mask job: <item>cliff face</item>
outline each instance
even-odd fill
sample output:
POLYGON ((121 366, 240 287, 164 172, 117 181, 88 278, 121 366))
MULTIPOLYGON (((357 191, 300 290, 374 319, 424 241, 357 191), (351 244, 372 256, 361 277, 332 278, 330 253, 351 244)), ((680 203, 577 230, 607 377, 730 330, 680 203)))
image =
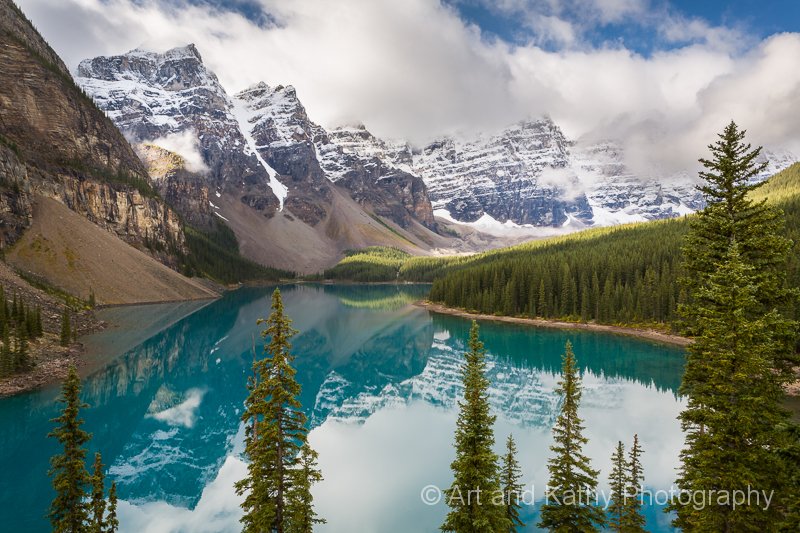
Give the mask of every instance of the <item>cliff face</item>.
POLYGON ((292 86, 271 87, 262 82, 234 95, 234 101, 245 120, 239 120, 245 127, 245 135, 253 138, 266 161, 281 175, 290 178, 284 181, 289 188, 286 203, 290 210, 308 223, 315 224, 326 214, 331 195, 325 192, 332 182, 346 190, 355 201, 376 214, 407 228, 416 221, 430 229, 437 229, 427 189, 421 178, 384 162, 375 157, 347 152, 333 142, 328 132, 310 119, 292 86))
MULTIPOLYGON (((183 249, 184 235, 177 217, 157 196, 148 192, 150 185, 146 170, 129 144, 114 125, 75 84, 63 63, 10 0, 0 0, 0 154, 0 183, 0 219, 3 223, 0 246, 4 247, 14 243, 31 221, 33 197, 38 194, 57 199, 95 223, 134 245, 143 245, 146 240, 161 243, 162 248, 183 249)), ((163 253, 161 259, 172 264, 174 258, 163 253)))
POLYGON ((157 190, 167 203, 181 213, 186 221, 196 228, 208 229, 212 227, 213 213, 212 209, 213 201, 209 196, 209 190, 205 176, 187 170, 185 160, 178 154, 152 144, 143 143, 136 146, 136 151, 143 162, 157 190))
POLYGON ((419 222, 431 230, 436 227, 424 182, 418 177, 383 164, 378 160, 346 153, 331 142, 326 131, 309 118, 293 87, 258 84, 230 97, 216 77, 204 64, 196 47, 192 44, 159 53, 135 50, 119 56, 99 57, 82 61, 78 69, 78 82, 119 127, 135 140, 162 144, 163 139, 176 135, 190 136, 209 171, 205 175, 210 190, 237 196, 244 204, 269 218, 283 208, 309 226, 316 227, 332 213, 333 181, 360 204, 377 215, 386 217, 405 228, 419 222))

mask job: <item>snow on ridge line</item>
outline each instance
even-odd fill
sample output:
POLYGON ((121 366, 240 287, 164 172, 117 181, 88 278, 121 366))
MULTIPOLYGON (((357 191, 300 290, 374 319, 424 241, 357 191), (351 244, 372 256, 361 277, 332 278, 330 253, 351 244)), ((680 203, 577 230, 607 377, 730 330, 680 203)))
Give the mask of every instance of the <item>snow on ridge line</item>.
POLYGON ((279 211, 283 210, 285 200, 288 195, 288 188, 277 179, 277 173, 263 158, 258 151, 256 142, 252 134, 250 120, 255 114, 248 106, 246 102, 233 98, 231 104, 231 113, 237 122, 240 130, 247 144, 247 149, 254 154, 259 162, 269 175, 270 181, 269 185, 273 193, 279 199, 279 211))

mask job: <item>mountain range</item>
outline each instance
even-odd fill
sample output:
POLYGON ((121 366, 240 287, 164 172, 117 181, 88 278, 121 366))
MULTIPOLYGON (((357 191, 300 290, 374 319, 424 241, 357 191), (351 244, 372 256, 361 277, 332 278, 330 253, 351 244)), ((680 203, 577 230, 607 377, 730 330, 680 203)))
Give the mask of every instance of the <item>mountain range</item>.
POLYGON ((16 5, 9 0, 0 0, 0 187, 0 244, 7 262, 25 275, 55 285, 84 300, 94 292, 101 303, 127 303, 165 299, 208 298, 217 292, 175 271, 188 251, 186 234, 179 214, 153 191, 147 169, 118 129, 76 85, 67 67, 36 31, 16 5))
MULTIPOLYGON (((419 147, 403 140, 379 139, 362 124, 326 129, 311 119, 293 86, 255 84, 237 93, 229 93, 192 43, 161 53, 143 50, 83 60, 73 75, 10 0, 0 0, 3 11, 3 37, 9 46, 0 66, 4 74, 0 160, 5 184, 0 200, 4 248, 19 242, 40 211, 58 209, 40 197, 52 199, 153 260, 190 275, 208 274, 192 256, 218 254, 221 245, 257 264, 305 274, 316 273, 335 264, 349 250, 372 246, 392 246, 417 255, 479 251, 536 237, 589 227, 680 216, 702 207, 703 200, 689 174, 641 176, 628 169, 620 141, 575 142, 549 117, 520 121, 497 133, 440 138, 419 147)), ((10 253, 20 267, 46 279, 57 278, 39 234, 10 253)), ((93 274, 72 289, 82 294, 111 282, 101 279, 102 265, 93 265, 93 274)), ((766 152, 772 173, 796 161, 793 154, 766 152)), ((57 254, 60 272, 70 272, 69 254, 57 254)), ((49 237, 57 242, 71 236, 54 234, 49 237)))
MULTIPOLYGON (((380 244, 366 229, 331 243, 329 228, 335 225, 342 201, 335 192, 342 192, 369 214, 379 216, 411 243, 402 244, 413 252, 457 245, 445 239, 440 224, 465 224, 496 235, 548 233, 535 228, 556 228, 563 230, 679 216, 695 211, 704 204, 689 173, 641 176, 627 168, 622 143, 612 140, 579 144, 568 139, 550 117, 521 121, 498 133, 467 138, 444 137, 419 148, 401 140, 377 139, 363 124, 326 130, 311 120, 293 87, 259 83, 230 96, 207 67, 196 47, 190 44, 161 54, 137 50, 122 55, 85 60, 79 65, 77 81, 133 142, 170 142, 170 136, 187 135, 207 170, 208 182, 226 201, 214 211, 228 220, 251 258, 287 268, 297 266, 296 256, 279 246, 288 261, 275 257, 275 245, 252 246, 252 228, 244 227, 231 203, 239 202, 282 222, 264 225, 262 234, 272 241, 281 241, 280 233, 311 235, 310 228, 325 226, 328 236, 316 239, 314 249, 324 248, 326 257, 358 244, 380 244), (285 216, 299 218, 299 223, 286 224, 285 216)), ((792 154, 766 152, 770 167, 764 178, 797 160, 792 154)), ((323 266, 325 259, 302 266, 323 266)))

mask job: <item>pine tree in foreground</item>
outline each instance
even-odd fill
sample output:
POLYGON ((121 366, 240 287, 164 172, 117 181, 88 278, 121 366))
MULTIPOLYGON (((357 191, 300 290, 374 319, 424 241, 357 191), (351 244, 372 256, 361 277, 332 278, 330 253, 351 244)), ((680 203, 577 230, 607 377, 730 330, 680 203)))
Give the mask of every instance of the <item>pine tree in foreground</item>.
POLYGON ((644 476, 640 458, 643 451, 639 442, 637 433, 635 434, 632 446, 628 455, 627 468, 627 483, 628 491, 622 516, 621 525, 621 531, 628 533, 642 533, 646 531, 645 526, 645 519, 642 513, 642 505, 644 476))
POLYGON ((493 450, 494 440, 493 425, 496 417, 491 415, 488 396, 489 381, 485 376, 486 363, 483 343, 479 339, 479 326, 474 320, 470 332, 467 354, 461 370, 461 376, 464 387, 464 398, 459 403, 460 410, 457 422, 455 438, 456 458, 450 465, 454 475, 453 484, 444 492, 446 503, 451 508, 440 530, 459 533, 495 533, 509 530, 511 526, 506 515, 506 507, 495 498, 500 492, 498 458, 493 450))
POLYGON ((582 453, 582 448, 589 440, 583 436, 582 420, 577 416, 581 394, 581 384, 574 353, 570 342, 567 341, 563 358, 562 375, 557 391, 562 397, 561 410, 553 430, 554 443, 550 449, 556 454, 547 462, 550 477, 546 494, 546 502, 541 509, 541 517, 538 526, 553 531, 595 531, 605 523, 603 510, 595 505, 597 497, 597 471, 592 469, 589 458, 582 453))
POLYGON ((521 470, 517 458, 517 450, 515 442, 512 435, 509 435, 506 445, 506 453, 504 456, 501 471, 501 486, 505 500, 506 514, 509 524, 509 531, 512 533, 516 531, 517 527, 522 527, 524 524, 520 517, 520 512, 524 487, 520 481, 522 476, 521 470))
MULTIPOLYGON (((793 302, 797 297, 786 285, 786 259, 792 242, 784 236, 785 219, 781 210, 762 201, 756 202, 750 198, 750 193, 762 185, 755 179, 767 166, 767 162, 758 163, 762 147, 753 149, 744 140, 746 132, 731 122, 718 137, 718 141, 708 147, 713 157, 699 160, 706 170, 699 173, 705 184, 699 187, 708 205, 690 220, 690 230, 685 238, 682 254, 684 275, 679 279, 688 299, 678 310, 690 333, 703 335, 699 320, 707 307, 714 304, 699 291, 709 286, 710 280, 728 255, 732 244, 736 241, 742 262, 751 267, 746 282, 754 287, 754 301, 749 313, 764 314, 793 302)), ((775 352, 774 368, 784 377, 792 377, 792 366, 799 363, 794 348, 795 330, 790 328, 776 332, 772 340, 779 345, 775 352)))
POLYGON ((700 173, 706 184, 700 188, 709 204, 692 222, 683 249, 685 277, 682 281, 688 297, 679 311, 696 339, 687 349, 687 361, 680 391, 687 399, 687 408, 679 415, 686 437, 677 484, 685 492, 712 491, 730 494, 736 490, 775 491, 771 506, 725 504, 718 501, 699 509, 676 500, 668 509, 676 511, 675 525, 689 531, 774 531, 789 500, 800 498, 788 485, 789 470, 777 453, 785 436, 777 429, 786 424, 788 414, 783 407, 782 384, 792 377, 791 367, 797 362, 794 346, 797 325, 779 312, 796 298, 786 287, 786 257, 791 244, 783 235, 783 213, 761 202, 753 202, 747 194, 758 186, 751 181, 765 166, 756 162, 761 148, 752 149, 734 122, 729 125, 711 147, 712 160, 700 160, 708 171, 700 173))
MULTIPOLYGON (((289 509, 301 506, 296 497, 303 492, 296 489, 298 470, 302 470, 300 451, 307 443, 306 418, 299 403, 300 386, 295 377, 290 340, 295 333, 289 318, 285 316, 280 290, 276 289, 273 294, 270 317, 265 320, 259 319, 258 324, 267 324, 261 336, 269 341, 265 347, 266 357, 253 362, 254 377, 248 383, 249 395, 245 402, 245 411, 242 418, 246 425, 245 452, 250 460, 247 477, 236 483, 237 494, 246 496, 241 506, 245 512, 242 520, 244 532, 289 532, 293 526, 289 509)), ((310 477, 306 482, 313 483, 319 472, 309 466, 310 477)), ((313 456, 307 452, 306 458, 313 463, 313 456)))
POLYGON ((91 533, 105 533, 106 529, 105 513, 106 507, 106 502, 104 492, 104 475, 101 454, 97 452, 94 459, 93 474, 91 480, 91 498, 89 508, 90 513, 88 531, 91 533))
POLYGON ((116 483, 112 482, 109 492, 108 505, 108 511, 106 519, 107 533, 117 533, 119 525, 119 522, 117 516, 117 494, 116 483))
POLYGON ((628 494, 628 475, 627 471, 624 446, 620 440, 612 456, 612 470, 609 478, 610 484, 610 499, 608 503, 607 511, 608 526, 613 531, 620 532, 624 531, 622 526, 624 513, 627 502, 628 494))
POLYGON ((80 381, 74 367, 70 367, 67 377, 62 387, 62 392, 58 401, 64 405, 60 416, 52 420, 58 426, 47 436, 56 438, 63 447, 63 452, 51 458, 51 467, 49 474, 53 479, 53 485, 56 495, 51 505, 49 515, 54 533, 78 533, 83 531, 89 515, 86 502, 86 487, 90 480, 85 464, 86 451, 83 446, 89 441, 90 435, 81 428, 83 421, 79 416, 80 409, 87 406, 80 401, 80 381))
POLYGON ((319 482, 323 479, 317 464, 318 454, 305 442, 300 450, 298 467, 295 471, 296 476, 293 485, 290 490, 289 501, 287 509, 290 518, 286 533, 311 533, 315 524, 325 524, 326 520, 319 518, 316 513, 313 506, 313 497, 311 493, 312 485, 319 482))
MULTIPOLYGON (((789 416, 782 406, 783 392, 774 370, 775 352, 781 345, 775 339, 786 334, 787 322, 776 310, 761 315, 757 301, 756 286, 751 282, 753 267, 744 263, 737 243, 733 242, 729 251, 706 286, 696 289, 704 304, 697 323, 700 334, 687 349, 688 356, 682 389, 688 395, 687 406, 679 416, 686 435, 677 484, 681 490, 693 492, 733 494, 737 491, 774 491, 777 501, 789 496, 782 485, 786 472, 775 449, 782 439, 777 429, 789 416)), ((733 501, 719 502, 699 507, 676 498, 669 507, 677 513, 674 525, 688 531, 702 530, 729 532, 756 530, 771 531, 779 519, 779 505, 735 505, 733 501)))

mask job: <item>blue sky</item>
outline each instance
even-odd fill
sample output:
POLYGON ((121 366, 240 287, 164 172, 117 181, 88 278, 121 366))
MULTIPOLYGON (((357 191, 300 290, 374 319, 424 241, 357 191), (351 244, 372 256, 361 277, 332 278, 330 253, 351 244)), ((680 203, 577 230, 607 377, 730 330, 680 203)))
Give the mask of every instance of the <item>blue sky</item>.
POLYGON ((674 49, 691 43, 693 39, 667 39, 659 30, 658 25, 667 17, 682 21, 702 21, 712 28, 721 27, 736 30, 754 40, 759 40, 776 33, 798 31, 800 27, 800 0, 544 0, 445 0, 464 20, 477 26, 487 35, 518 45, 524 45, 532 42, 550 50, 564 49, 564 43, 546 38, 529 17, 533 14, 557 18, 571 25, 579 35, 579 44, 586 47, 624 47, 645 56, 657 51, 674 49), (604 4, 618 12, 607 21, 591 8, 604 4))
MULTIPOLYGON (((523 45, 534 43, 548 50, 561 50, 567 45, 561 40, 548 37, 531 18, 536 16, 551 17, 570 25, 576 34, 577 40, 569 46, 598 47, 623 47, 647 56, 656 51, 670 50, 691 44, 697 37, 683 39, 667 38, 659 30, 659 24, 667 17, 680 21, 702 21, 711 28, 730 28, 754 40, 760 40, 776 33, 800 31, 800 0, 441 0, 444 4, 455 10, 461 19, 480 28, 485 38, 502 40, 513 45, 523 45), (612 12, 611 17, 598 16, 598 5, 612 12)), ((268 7, 258 0, 187 0, 193 4, 211 6, 217 9, 234 11, 263 26, 268 26, 274 23, 268 7)))

